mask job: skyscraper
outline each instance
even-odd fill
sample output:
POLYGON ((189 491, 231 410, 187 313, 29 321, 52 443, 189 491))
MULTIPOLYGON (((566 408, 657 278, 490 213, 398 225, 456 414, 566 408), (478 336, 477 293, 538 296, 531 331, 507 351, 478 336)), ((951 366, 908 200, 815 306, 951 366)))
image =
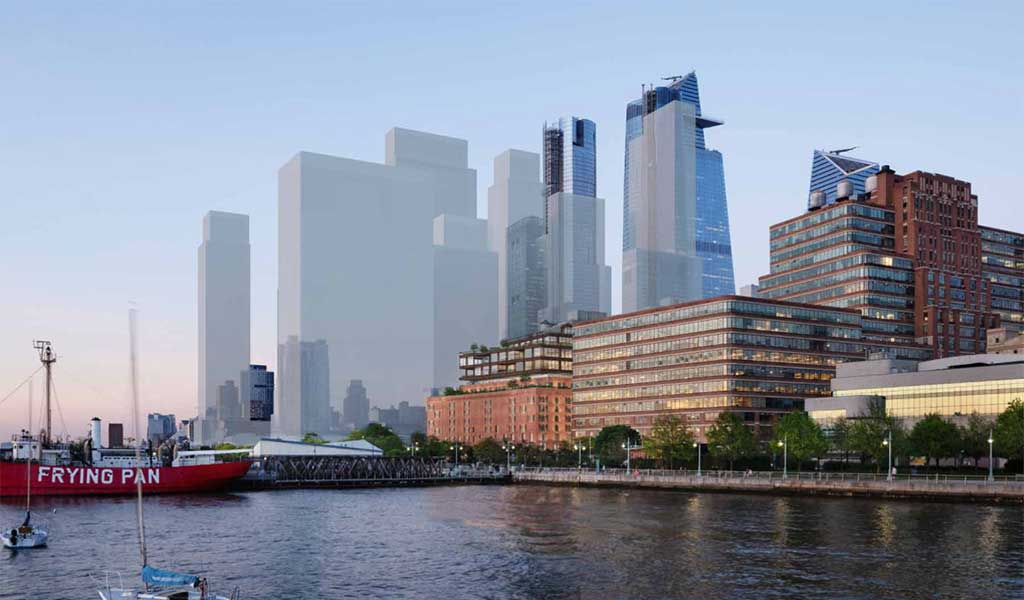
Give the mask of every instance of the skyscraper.
POLYGON ((525 217, 532 216, 543 217, 543 189, 540 179, 540 156, 534 153, 511 149, 502 153, 494 159, 494 183, 488 188, 488 242, 490 250, 498 255, 498 339, 507 339, 509 327, 507 233, 510 226, 525 217))
POLYGON ((538 330, 538 321, 540 313, 546 302, 545 284, 544 227, 542 219, 536 216, 528 216, 513 223, 507 230, 507 275, 508 295, 507 304, 509 313, 508 338, 522 337, 538 330))
MULTIPOLYGON (((198 250, 198 386, 199 416, 204 419, 211 411, 216 412, 219 386, 228 381, 237 382, 240 372, 249 365, 250 339, 250 250, 248 232, 249 220, 248 215, 211 211, 203 217, 203 240, 198 250)), ((205 419, 200 424, 200 443, 209 442, 205 432, 214 432, 215 424, 204 427, 205 419)))
POLYGON ((842 153, 855 148, 834 151, 814 150, 812 157, 808 208, 816 208, 836 202, 838 184, 843 181, 849 181, 853 186, 852 191, 855 196, 865 192, 865 182, 867 178, 879 171, 879 165, 876 163, 843 155, 842 153), (821 191, 822 195, 819 205, 813 206, 814 199, 813 193, 821 191))
POLYGON ((705 147, 704 129, 723 124, 702 115, 696 73, 674 79, 672 85, 644 88, 643 97, 627 104, 624 188, 623 275, 623 310, 627 312, 674 302, 686 301, 734 292, 732 257, 722 158, 720 152, 705 147))
POLYGON ((241 386, 243 418, 253 421, 271 421, 274 409, 274 372, 267 370, 266 365, 250 365, 248 369, 241 373, 241 386))
POLYGON ((361 380, 352 379, 347 388, 342 407, 342 423, 343 427, 349 427, 353 429, 364 429, 369 422, 370 402, 368 397, 366 388, 361 380))
POLYGON ((478 321, 475 315, 450 328, 438 299, 456 291, 472 299, 491 294, 488 310, 497 304, 491 279, 482 275, 494 263, 482 246, 482 225, 476 218, 476 172, 468 167, 468 145, 465 140, 395 127, 386 134, 384 164, 300 152, 279 170, 279 282, 278 301, 279 385, 274 413, 275 434, 295 436, 312 431, 326 433, 332 423, 330 405, 351 380, 360 379, 381 398, 394 400, 424 398, 434 385, 440 359, 450 368, 451 355, 435 356, 437 347, 459 346, 494 337, 496 318, 487 321, 480 331, 467 331, 465 324, 478 321), (462 277, 450 266, 464 264, 461 250, 467 250, 481 265, 472 277, 462 277), (435 218, 442 217, 443 244, 435 244, 435 218), (319 344, 317 352, 304 350, 303 344, 319 344), (471 252, 454 242, 477 245, 471 252), (332 400, 329 388, 340 393, 332 400), (320 376, 329 377, 321 386, 320 376))
POLYGON ((545 192, 545 234, 544 248, 546 297, 540 320, 555 324, 569 320, 573 311, 600 312, 608 313, 610 309, 610 267, 604 266, 604 200, 596 197, 596 126, 593 121, 576 117, 562 117, 554 124, 545 124, 543 132, 545 192))

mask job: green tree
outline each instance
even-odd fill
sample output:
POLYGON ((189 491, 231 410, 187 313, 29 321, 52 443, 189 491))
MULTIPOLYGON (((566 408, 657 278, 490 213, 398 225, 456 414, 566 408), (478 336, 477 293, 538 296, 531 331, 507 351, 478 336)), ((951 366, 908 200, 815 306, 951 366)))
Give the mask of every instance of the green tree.
POLYGON ((880 466, 887 461, 889 450, 885 444, 891 431, 894 457, 904 453, 907 447, 906 434, 901 421, 886 413, 884 406, 881 402, 871 402, 868 406, 867 412, 854 420, 849 430, 849 445, 851 449, 859 454, 862 460, 869 458, 874 461, 876 473, 880 466))
POLYGON ((631 445, 636 445, 640 440, 640 434, 632 428, 626 425, 611 425, 603 428, 594 439, 594 454, 599 457, 602 465, 621 465, 625 463, 626 454, 622 447, 628 440, 631 445))
POLYGON ((752 455, 755 450, 755 442, 753 432, 745 425, 741 416, 737 412, 726 411, 719 413, 715 423, 707 431, 708 446, 710 454, 719 459, 728 461, 730 471, 735 461, 752 455))
POLYGON ((914 453, 925 458, 925 465, 928 465, 933 458, 937 469, 942 458, 953 456, 957 451, 959 444, 957 439, 959 431, 954 424, 944 419, 937 413, 930 413, 914 425, 909 435, 910 450, 914 453))
POLYGON ((961 449, 964 454, 972 459, 973 466, 977 467, 980 459, 988 456, 989 446, 988 439, 995 426, 994 422, 975 412, 969 416, 966 426, 961 427, 959 436, 961 449))
POLYGON ((1001 456, 1009 458, 1020 457, 1022 461, 1021 467, 1024 472, 1024 403, 1018 398, 1012 401, 1007 408, 997 417, 993 434, 994 435, 995 449, 1001 456))
POLYGON ((506 459, 506 455, 501 443, 490 437, 489 437, 476 444, 473 448, 476 459, 482 462, 490 464, 503 464, 506 459))
POLYGON ((347 438, 349 440, 365 440, 383 450, 385 456, 400 456, 404 455, 408 452, 404 443, 399 436, 392 431, 389 427, 378 423, 370 423, 364 429, 351 432, 347 438))
POLYGON ((776 428, 774 443, 777 448, 782 441, 785 446, 788 457, 796 461, 799 473, 803 461, 813 458, 818 458, 827 453, 829 446, 828 440, 821 428, 806 412, 799 411, 787 414, 781 418, 776 428))
POLYGON ((663 468, 674 469, 676 464, 695 457, 694 436, 690 429, 684 425, 676 414, 657 418, 649 435, 644 438, 642 443, 644 452, 648 457, 658 460, 663 468))
POLYGON ((850 453, 854 451, 850 443, 850 436, 853 422, 845 417, 840 417, 833 422, 829 428, 829 441, 832 448, 843 455, 844 470, 848 462, 850 453))
POLYGON ((309 432, 304 435, 302 440, 304 443, 315 444, 325 444, 328 442, 323 439, 320 435, 314 432, 309 432))

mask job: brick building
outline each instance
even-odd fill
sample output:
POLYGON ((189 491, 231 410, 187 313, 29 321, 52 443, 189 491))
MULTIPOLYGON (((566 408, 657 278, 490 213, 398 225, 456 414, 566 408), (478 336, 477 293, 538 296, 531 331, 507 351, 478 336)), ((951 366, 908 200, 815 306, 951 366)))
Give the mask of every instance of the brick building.
POLYGON ((459 361, 465 383, 456 390, 447 390, 445 394, 427 398, 427 434, 440 439, 475 444, 487 438, 533 444, 547 448, 553 448, 572 439, 572 328, 565 325, 506 342, 503 346, 492 348, 477 348, 460 354, 459 361))

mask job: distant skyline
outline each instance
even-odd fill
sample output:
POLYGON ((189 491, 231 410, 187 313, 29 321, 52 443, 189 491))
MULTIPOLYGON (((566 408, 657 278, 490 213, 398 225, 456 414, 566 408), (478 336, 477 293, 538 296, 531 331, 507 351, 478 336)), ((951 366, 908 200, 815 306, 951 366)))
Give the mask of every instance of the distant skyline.
MULTIPOLYGON (((919 169, 968 180, 979 197, 981 224, 1020 230, 1020 140, 1024 138, 1024 83, 1018 26, 1024 11, 1018 3, 908 5, 862 1, 856 9, 819 3, 717 7, 664 2, 623 9, 621 4, 506 3, 485 8, 473 3, 427 5, 374 3, 284 7, 273 3, 57 4, 8 5, 0 30, 0 69, 4 74, 0 127, 4 217, 0 222, 0 399, 39 365, 32 339, 51 339, 58 356, 54 377, 63 416, 54 415, 57 432, 86 435, 91 416, 129 425, 127 308, 140 309, 141 410, 187 416, 196 414, 197 224, 210 209, 249 214, 252 252, 252 363, 276 365, 277 170, 300 150, 379 162, 386 130, 398 126, 462 138, 469 142, 469 167, 477 170, 477 214, 485 217, 494 157, 510 147, 540 154, 540 125, 552 115, 581 114, 598 124, 597 196, 606 199, 606 263, 613 267, 613 311, 620 307, 624 107, 647 83, 697 70, 708 116, 726 121, 709 144, 724 154, 736 286, 752 283, 768 270, 768 226, 805 210, 811 151, 860 145, 856 153, 903 172, 919 169)), ((0 405, 0 440, 25 426, 25 390, 0 405)), ((416 398, 387 398, 368 388, 373 403, 385 406, 416 398)), ((35 394, 37 415, 43 387, 37 379, 35 394)))

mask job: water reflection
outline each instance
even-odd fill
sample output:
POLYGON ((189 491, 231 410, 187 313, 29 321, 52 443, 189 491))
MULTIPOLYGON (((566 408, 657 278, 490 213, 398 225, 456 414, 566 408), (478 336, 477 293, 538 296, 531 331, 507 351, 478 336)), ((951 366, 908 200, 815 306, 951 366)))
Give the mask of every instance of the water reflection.
MULTIPOLYGON (((206 573, 221 590, 239 584, 250 598, 272 598, 298 590, 300 597, 585 598, 784 598, 797 597, 898 598, 1024 597, 1024 521, 1019 507, 892 502, 852 499, 751 496, 533 486, 491 486, 411 489, 294 491, 206 496, 152 497, 145 500, 152 562, 206 573)), ((54 546, 39 553, 5 553, 0 559, 0 599, 24 597, 26 590, 15 585, 39 586, 43 597, 81 597, 89 574, 111 567, 138 575, 131 499, 60 499, 46 504, 56 508, 54 546)), ((0 523, 16 517, 21 506, 0 503, 0 523)))

